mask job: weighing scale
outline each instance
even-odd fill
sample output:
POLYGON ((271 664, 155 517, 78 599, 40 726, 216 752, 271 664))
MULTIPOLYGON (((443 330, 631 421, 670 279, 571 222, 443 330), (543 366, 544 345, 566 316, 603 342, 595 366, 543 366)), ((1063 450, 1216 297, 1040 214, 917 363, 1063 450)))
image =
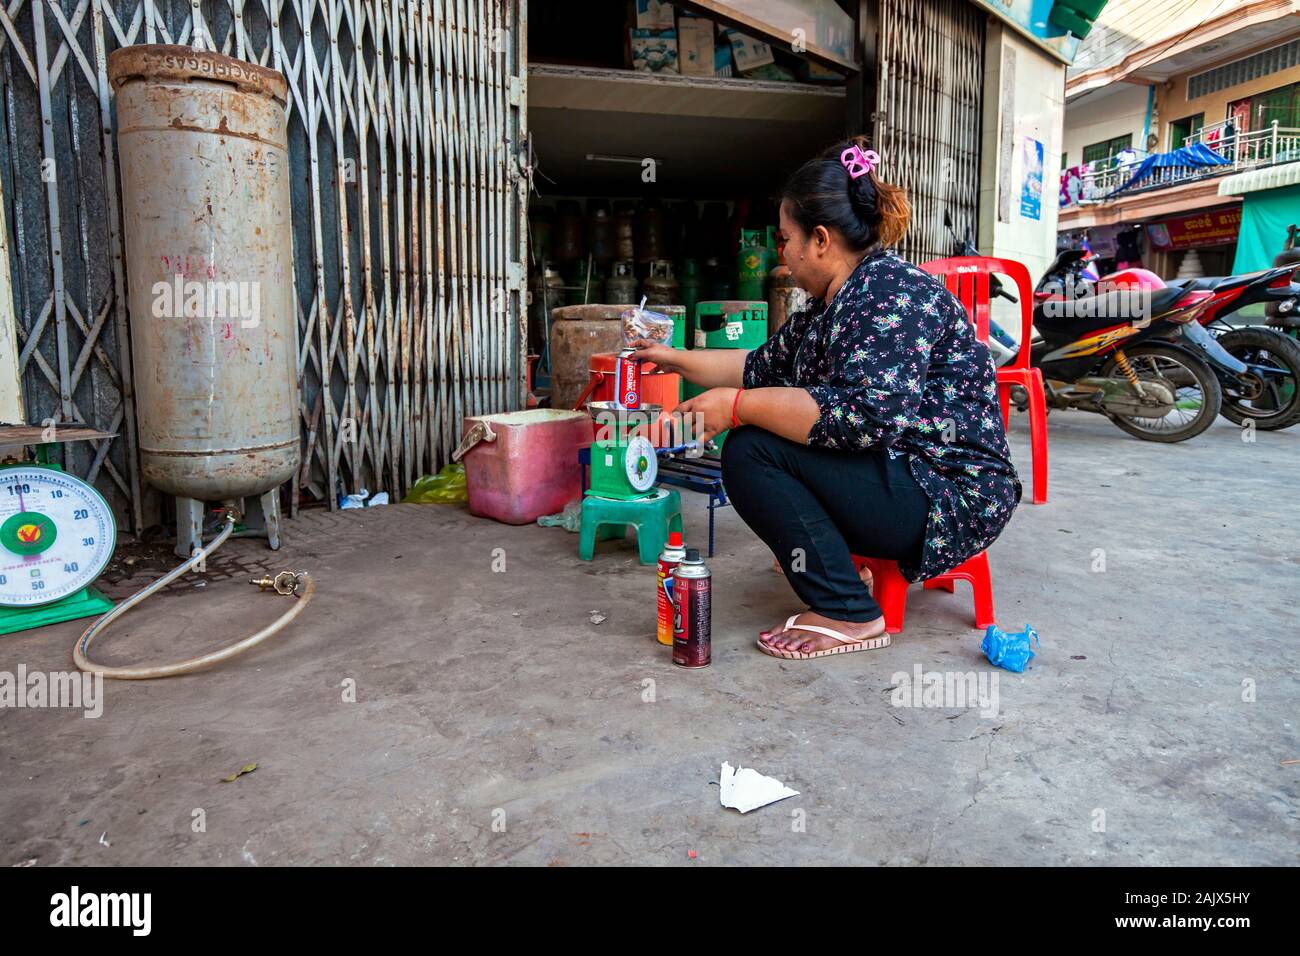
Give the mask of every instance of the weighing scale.
MULTIPOLYGON (((591 447, 590 465, 591 469, 590 488, 584 493, 590 496, 620 500, 632 500, 652 495, 658 471, 656 448, 646 437, 619 434, 616 438, 596 440, 591 447)), ((623 409, 611 402, 592 402, 587 404, 589 412, 598 420, 604 415, 612 413, 621 419, 644 416, 651 422, 658 414, 659 406, 643 405, 641 409, 623 409)), ((640 422, 621 421, 615 428, 619 433, 640 422)))
MULTIPOLYGON (((113 603, 91 585, 112 558, 116 541, 116 520, 106 501, 90 484, 64 472, 60 466, 42 461, 0 467, 0 633, 9 633, 63 621, 100 615, 112 609, 113 603)), ((0 429, 0 444, 4 444, 10 429, 0 429)), ((60 440, 82 436, 67 435, 60 440)))

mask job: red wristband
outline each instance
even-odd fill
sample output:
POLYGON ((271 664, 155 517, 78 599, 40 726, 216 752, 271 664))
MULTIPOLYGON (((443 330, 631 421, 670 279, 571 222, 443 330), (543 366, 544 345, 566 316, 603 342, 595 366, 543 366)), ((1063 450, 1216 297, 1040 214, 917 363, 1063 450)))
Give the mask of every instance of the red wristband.
POLYGON ((738 389, 735 397, 733 401, 731 420, 732 427, 738 427, 742 424, 737 417, 738 405, 741 394, 746 390, 743 388, 738 389))

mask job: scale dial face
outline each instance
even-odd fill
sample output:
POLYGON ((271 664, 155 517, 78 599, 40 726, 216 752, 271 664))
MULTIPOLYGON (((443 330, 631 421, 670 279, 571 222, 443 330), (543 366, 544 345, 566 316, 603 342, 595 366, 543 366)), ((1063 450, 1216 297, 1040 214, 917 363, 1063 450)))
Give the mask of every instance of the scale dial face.
POLYGON ((102 571, 114 552, 116 531, 115 519, 104 498, 86 482, 58 470, 36 466, 0 467, 0 607, 35 607, 65 598, 88 586, 102 571))
POLYGON ((634 491, 641 492, 647 491, 652 487, 657 476, 657 458, 654 446, 643 436, 637 436, 630 439, 626 448, 624 463, 627 480, 634 491))

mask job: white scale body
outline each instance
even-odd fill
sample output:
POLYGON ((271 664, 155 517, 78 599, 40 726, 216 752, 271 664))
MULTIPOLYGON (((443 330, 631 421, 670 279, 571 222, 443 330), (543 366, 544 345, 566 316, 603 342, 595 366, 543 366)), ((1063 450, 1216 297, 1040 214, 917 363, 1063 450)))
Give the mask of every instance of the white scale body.
POLYGON ((89 586, 104 569, 115 550, 116 521, 105 499, 88 483, 54 468, 28 465, 0 468, 0 607, 33 608, 67 598, 89 586))

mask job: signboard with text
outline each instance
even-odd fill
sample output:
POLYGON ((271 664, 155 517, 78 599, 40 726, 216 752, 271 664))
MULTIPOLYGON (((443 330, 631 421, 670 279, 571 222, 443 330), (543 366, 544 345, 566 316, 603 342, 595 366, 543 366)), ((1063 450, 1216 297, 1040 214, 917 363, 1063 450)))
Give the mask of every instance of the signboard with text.
POLYGON ((1237 241, 1241 223, 1241 207, 1237 207, 1175 218, 1147 225, 1148 236, 1153 247, 1159 251, 1182 250, 1197 247, 1232 244, 1237 241))

